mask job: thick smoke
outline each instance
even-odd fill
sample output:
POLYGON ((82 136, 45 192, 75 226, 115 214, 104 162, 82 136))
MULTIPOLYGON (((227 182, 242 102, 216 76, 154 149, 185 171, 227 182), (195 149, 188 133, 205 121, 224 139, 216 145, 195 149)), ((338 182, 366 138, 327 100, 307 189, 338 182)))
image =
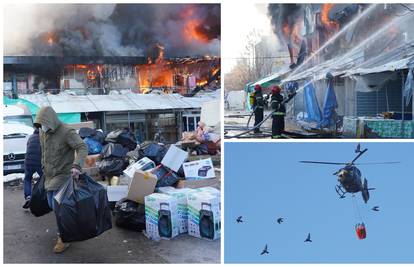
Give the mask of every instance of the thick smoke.
MULTIPOLYGON (((268 16, 270 17, 273 31, 279 38, 280 40, 284 40, 285 42, 289 42, 289 36, 286 36, 283 32, 283 27, 288 25, 288 30, 292 30, 295 23, 299 18, 303 16, 304 11, 303 10, 303 4, 268 4, 268 16)), ((290 34, 291 32, 287 33, 290 34)))
POLYGON ((5 15, 5 43, 5 55, 68 56, 147 56, 156 43, 163 46, 167 57, 197 56, 204 55, 220 55, 220 5, 216 4, 69 4, 38 4, 36 5, 17 5, 9 6, 5 15), (17 17, 23 19, 17 23, 15 23, 17 17))

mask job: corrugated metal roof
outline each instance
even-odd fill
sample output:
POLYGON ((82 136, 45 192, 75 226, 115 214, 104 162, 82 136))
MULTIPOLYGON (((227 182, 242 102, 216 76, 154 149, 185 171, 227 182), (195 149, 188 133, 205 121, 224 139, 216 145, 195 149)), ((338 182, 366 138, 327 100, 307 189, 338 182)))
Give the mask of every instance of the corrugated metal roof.
POLYGON ((351 55, 349 55, 345 58, 335 58, 319 64, 298 73, 287 78, 285 81, 290 81, 301 80, 311 78, 315 80, 319 80, 325 77, 326 73, 330 72, 335 76, 344 76, 344 77, 357 74, 365 74, 392 71, 408 68, 408 63, 414 60, 414 43, 406 44, 394 49, 390 52, 379 55, 370 60, 364 61, 361 51, 356 51, 351 55))
MULTIPOLYGON (((307 65, 301 65, 294 70, 291 75, 288 75, 284 81, 294 81, 308 79, 319 80, 325 77, 329 71, 335 76, 344 76, 392 71, 408 68, 408 63, 414 59, 414 26, 414 16, 408 14, 395 18, 383 26, 377 29, 369 36, 353 47, 350 47, 339 55, 329 60, 317 64, 313 66, 309 66, 312 61, 307 65), (400 33, 396 35, 391 33, 392 27, 398 27, 400 33)), ((339 49, 332 46, 332 50, 339 49)))
POLYGON ((178 94, 159 95, 151 94, 136 94, 132 93, 119 95, 87 95, 79 96, 62 93, 57 95, 36 94, 24 95, 19 96, 39 106, 51 106, 59 113, 72 113, 110 111, 134 111, 157 110, 167 110, 182 109, 201 108, 203 103, 215 99, 220 99, 220 89, 215 92, 216 93, 199 95, 194 97, 184 97, 178 94))

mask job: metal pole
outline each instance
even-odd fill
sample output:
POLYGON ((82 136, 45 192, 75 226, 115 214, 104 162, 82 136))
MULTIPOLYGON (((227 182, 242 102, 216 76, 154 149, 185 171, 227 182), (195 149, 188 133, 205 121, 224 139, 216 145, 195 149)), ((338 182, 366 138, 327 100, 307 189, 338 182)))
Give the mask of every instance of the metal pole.
POLYGON ((405 105, 404 100, 404 84, 405 80, 404 77, 404 73, 402 69, 401 74, 402 79, 401 94, 402 94, 401 99, 402 109, 402 113, 401 130, 401 136, 399 137, 403 138, 404 134, 404 116, 405 116, 404 112, 405 108, 404 110, 405 105))
POLYGON ((18 99, 18 95, 17 82, 16 75, 14 72, 12 75, 12 98, 14 99, 18 99))

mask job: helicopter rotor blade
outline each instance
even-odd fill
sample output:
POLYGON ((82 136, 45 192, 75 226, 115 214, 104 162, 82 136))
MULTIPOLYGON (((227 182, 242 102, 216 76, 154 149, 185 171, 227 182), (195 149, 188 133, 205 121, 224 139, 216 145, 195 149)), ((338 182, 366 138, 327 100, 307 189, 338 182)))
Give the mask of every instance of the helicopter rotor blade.
POLYGON ((337 165, 346 165, 347 163, 332 162, 328 162, 314 161, 298 161, 301 163, 305 163, 318 164, 322 164, 337 165))
POLYGON ((363 149, 365 150, 360 151, 358 155, 348 164, 350 165, 354 165, 354 162, 365 153, 368 149, 363 149))
POLYGON ((371 162, 369 163, 356 163, 353 165, 376 165, 391 164, 397 164, 402 162, 371 162))

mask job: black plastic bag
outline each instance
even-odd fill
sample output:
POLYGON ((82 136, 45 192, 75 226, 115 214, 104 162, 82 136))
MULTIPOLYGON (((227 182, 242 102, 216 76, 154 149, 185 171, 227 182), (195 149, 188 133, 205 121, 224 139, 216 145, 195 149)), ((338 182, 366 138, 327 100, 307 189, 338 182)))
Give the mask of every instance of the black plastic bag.
POLYGON ((128 165, 128 162, 121 158, 109 158, 102 160, 98 165, 99 174, 100 173, 109 176, 117 176, 121 175, 128 165))
POLYGON ((115 222, 116 226, 132 230, 139 231, 145 230, 146 226, 145 215, 145 205, 128 200, 125 197, 116 203, 115 208, 113 212, 115 218, 115 222))
POLYGON ((160 165, 152 171, 153 174, 157 176, 157 182, 156 187, 163 187, 172 186, 176 184, 178 182, 179 178, 177 174, 171 170, 161 165, 160 165))
POLYGON ((127 159, 131 161, 136 162, 140 160, 142 158, 143 158, 140 152, 140 150, 137 146, 137 148, 133 150, 128 152, 126 155, 127 159))
POLYGON ((155 164, 160 164, 162 160, 167 152, 168 149, 165 146, 154 143, 151 144, 150 144, 144 149, 143 150, 143 156, 148 158, 155 162, 155 164))
POLYGON ((97 130, 87 127, 83 127, 79 129, 79 134, 82 139, 87 137, 91 137, 95 135, 96 131, 97 130))
POLYGON ((125 147, 130 151, 135 149, 137 145, 137 143, 135 137, 129 130, 125 129, 121 130, 117 130, 110 132, 107 136, 105 140, 108 142, 112 143, 116 143, 120 144, 125 147))
POLYGON ((34 185, 33 187, 32 194, 30 202, 30 209, 31 213, 37 217, 43 216, 51 211, 52 211, 48 203, 47 196, 47 192, 44 187, 44 176, 42 176, 34 185))
POLYGON ((103 147, 101 153, 101 158, 104 159, 115 157, 120 158, 121 158, 127 155, 128 149, 124 148, 122 145, 113 143, 109 143, 104 146, 103 147))
POLYGON ((105 135, 104 133, 100 131, 96 131, 95 133, 96 134, 91 137, 91 138, 100 143, 103 144, 105 143, 105 135))
POLYGON ((111 211, 109 207, 106 189, 101 185, 85 174, 81 174, 78 181, 70 178, 64 186, 59 190, 54 199, 55 211, 59 232, 63 242, 83 241, 95 237, 112 228, 111 215, 111 211))

